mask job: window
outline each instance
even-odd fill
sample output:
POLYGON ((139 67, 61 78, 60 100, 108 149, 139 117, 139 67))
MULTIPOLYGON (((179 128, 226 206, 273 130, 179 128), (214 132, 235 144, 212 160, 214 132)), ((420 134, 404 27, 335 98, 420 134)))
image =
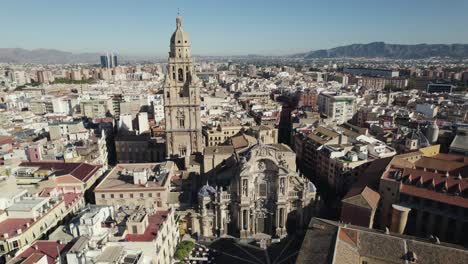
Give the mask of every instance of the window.
POLYGON ((118 195, 121 197, 119 198, 124 198, 124 195, 122 194, 118 195))
POLYGON ((162 207, 162 202, 161 201, 157 201, 157 207, 162 207))
POLYGON ((133 193, 130 193, 130 198, 134 198, 134 197, 133 193))
POLYGON ((156 193, 156 195, 159 199, 161 195, 160 193, 156 193))
POLYGON ((181 68, 179 68, 178 73, 178 80, 182 82, 183 80, 183 76, 184 78, 183 73, 183 69, 181 68))
POLYGON ((3 244, 1 245, 0 246, 0 252, 4 252, 5 250, 5 248, 3 244))
POLYGON ((138 233, 137 226, 132 226, 132 232, 133 234, 137 234, 138 233))
POLYGON ((185 128, 185 123, 184 119, 180 118, 182 119, 179 119, 179 127, 181 128, 185 128))
POLYGON ((279 213, 279 226, 282 227, 283 227, 284 223, 284 208, 280 208, 279 213))
POLYGON ((243 210, 242 213, 242 219, 243 225, 243 229, 247 229, 248 225, 247 220, 248 222, 248 219, 247 210, 243 210))
POLYGON ((144 196, 144 194, 142 193, 140 193, 140 197, 143 198, 144 196))
POLYGON ((262 183, 260 184, 259 185, 259 196, 263 197, 267 196, 267 185, 266 183, 262 183))
POLYGON ((111 194, 110 197, 113 198, 114 198, 114 194, 111 194))
POLYGON ((152 193, 150 193, 149 192, 148 197, 152 197, 152 193))
MULTIPOLYGON (((166 95, 167 98, 170 98, 170 92, 167 92, 166 95)), ((175 77, 175 76, 174 75, 174 77, 175 77)))
POLYGON ((102 193, 101 198, 105 198, 105 194, 103 194, 102 193))

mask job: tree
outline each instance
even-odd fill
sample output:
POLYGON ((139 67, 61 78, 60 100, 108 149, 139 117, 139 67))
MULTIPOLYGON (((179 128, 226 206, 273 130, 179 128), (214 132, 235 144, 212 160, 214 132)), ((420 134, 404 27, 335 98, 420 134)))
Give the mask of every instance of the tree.
POLYGON ((184 258, 188 257, 192 249, 195 247, 195 243, 191 241, 181 241, 178 245, 175 252, 174 257, 179 260, 183 260, 184 258))

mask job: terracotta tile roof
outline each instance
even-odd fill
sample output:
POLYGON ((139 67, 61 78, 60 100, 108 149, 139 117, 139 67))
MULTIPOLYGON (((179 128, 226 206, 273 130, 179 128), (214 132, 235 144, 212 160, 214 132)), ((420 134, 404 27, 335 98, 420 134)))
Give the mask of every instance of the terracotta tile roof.
POLYGON ((66 208, 67 208, 75 203, 81 198, 81 194, 77 193, 68 193, 61 195, 63 196, 66 208))
POLYGON ((356 247, 358 242, 358 232, 355 230, 344 228, 340 228, 339 231, 338 237, 340 240, 345 242, 351 245, 351 246, 356 247))
POLYGON ((17 230, 21 229, 22 231, 23 232, 29 228, 27 225, 29 224, 30 226, 34 223, 34 219, 30 218, 8 218, 5 220, 0 222, 0 230, 1 240, 5 240, 4 234, 8 234, 8 238, 14 237, 18 235, 17 230))
POLYGON ((12 144, 14 143, 14 139, 12 137, 8 136, 0 136, 0 145, 8 144, 12 144))
POLYGON ((135 242, 152 241, 155 239, 160 228, 160 225, 164 223, 169 212, 167 211, 159 211, 154 214, 148 217, 148 225, 144 233, 142 234, 128 234, 125 239, 127 241, 135 242))
POLYGON ((22 162, 19 166, 30 167, 38 167, 41 169, 50 170, 54 170, 56 176, 60 176, 69 174, 82 181, 85 182, 88 180, 99 170, 100 166, 96 165, 93 165, 85 163, 75 163, 53 162, 22 162))
POLYGON ((465 208, 468 208, 468 199, 460 196, 454 196, 446 193, 442 193, 422 188, 419 188, 415 186, 407 185, 402 185, 400 189, 400 193, 418 197, 447 204, 453 205, 465 208))
POLYGON ((422 157, 422 158, 415 162, 415 166, 419 168, 424 168, 434 170, 442 171, 444 172, 449 171, 449 172, 468 166, 468 163, 461 162, 450 160, 446 160, 440 159, 433 157, 422 157))
POLYGON ((65 244, 60 244, 59 242, 53 241, 39 240, 32 243, 31 247, 28 248, 15 258, 20 259, 25 259, 34 254, 42 254, 47 256, 47 258, 48 264, 55 264, 55 260, 58 258, 59 252, 62 252, 66 246, 65 244))
POLYGON ((440 153, 433 156, 431 157, 433 158, 441 160, 452 161, 456 161, 464 163, 468 163, 468 158, 463 156, 450 154, 440 153))
POLYGON ((28 257, 23 261, 22 260, 21 264, 33 264, 37 263, 46 255, 42 253, 34 253, 28 257))
POLYGON ((380 199, 380 195, 369 187, 365 187, 358 192, 357 193, 349 192, 345 198, 344 197, 343 202, 371 209, 376 209, 379 201, 380 199))

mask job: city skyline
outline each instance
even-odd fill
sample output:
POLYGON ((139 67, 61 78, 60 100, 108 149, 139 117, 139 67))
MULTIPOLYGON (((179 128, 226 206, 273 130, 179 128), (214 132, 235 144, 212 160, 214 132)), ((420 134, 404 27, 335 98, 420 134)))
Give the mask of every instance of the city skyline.
MULTIPOLYGON (((126 4, 69 5, 66 14, 60 13, 62 3, 37 8, 34 15, 24 14, 12 30, 7 23, 3 40, 12 41, 11 32, 23 33, 21 43, 30 46, 46 43, 80 48, 93 49, 94 53, 75 53, 40 50, 33 52, 16 49, 0 49, 0 263, 15 264, 37 263, 166 264, 257 263, 261 264, 356 263, 468 264, 468 167, 468 44, 446 45, 393 45, 375 42, 285 56, 204 56, 221 52, 267 53, 271 48, 291 47, 290 54, 303 45, 326 45, 322 40, 309 39, 312 16, 291 15, 298 6, 284 9, 282 20, 273 20, 282 6, 270 5, 261 10, 259 3, 217 6, 190 5, 190 14, 168 15, 175 5, 157 5, 165 15, 151 14, 151 5, 139 4, 117 13, 126 4), (167 57, 140 56, 140 61, 126 59, 126 50, 137 52, 161 52, 167 57), (226 22, 236 12, 240 14, 229 26, 226 22), (33 27, 28 35, 21 24, 33 27), (34 24, 28 22, 40 16, 44 19, 34 24), (130 18, 137 8, 141 16, 130 18)), ((463 29, 429 22, 414 17, 428 10, 432 4, 403 6, 396 0, 390 9, 382 4, 378 14, 363 0, 358 11, 344 4, 342 8, 360 19, 346 25, 330 18, 339 28, 324 27, 316 35, 334 41, 338 35, 353 43, 358 35, 364 43, 368 32, 399 38, 402 28, 417 27, 423 22, 433 41, 454 39, 438 33, 463 29), (358 25, 378 16, 395 16, 399 22, 384 21, 385 29, 372 31, 358 25), (400 30, 392 35, 388 29, 400 30)), ((417 39, 421 39, 426 31, 409 31, 417 39)), ((450 23, 463 20, 451 16, 450 23)), ((382 25, 376 24, 367 26, 381 29, 382 25)))
POLYGON ((350 3, 342 1, 333 5, 312 1, 298 1, 296 5, 283 6, 279 1, 226 3, 219 7, 213 0, 194 3, 187 1, 179 1, 172 3, 155 3, 148 1, 141 1, 135 6, 120 1, 92 3, 86 1, 81 5, 72 7, 54 0, 39 4, 32 1, 22 5, 10 2, 6 5, 10 11, 0 18, 2 24, 16 23, 5 29, 1 48, 54 49, 75 52, 105 52, 110 50, 119 54, 165 56, 169 43, 163 38, 173 31, 173 18, 179 9, 187 25, 184 29, 193 35, 194 54, 203 55, 245 55, 249 54, 272 55, 285 55, 358 43, 366 43, 378 41, 395 44, 442 43, 468 43, 468 36, 461 33, 468 21, 462 12, 468 6, 467 2, 455 0, 448 3, 437 1, 425 1, 423 5, 416 2, 395 1, 392 6, 365 0, 350 3), (446 14, 443 19, 434 20, 442 14, 446 14))

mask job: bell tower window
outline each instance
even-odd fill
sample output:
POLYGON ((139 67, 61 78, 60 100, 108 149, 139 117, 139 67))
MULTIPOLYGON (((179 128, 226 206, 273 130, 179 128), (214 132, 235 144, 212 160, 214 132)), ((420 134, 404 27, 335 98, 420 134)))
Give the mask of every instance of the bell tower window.
POLYGON ((181 83, 183 80, 183 69, 181 68, 179 68, 178 73, 178 79, 181 83))
POLYGON ((185 128, 185 121, 182 117, 180 120, 179 118, 179 124, 180 128, 185 128))

